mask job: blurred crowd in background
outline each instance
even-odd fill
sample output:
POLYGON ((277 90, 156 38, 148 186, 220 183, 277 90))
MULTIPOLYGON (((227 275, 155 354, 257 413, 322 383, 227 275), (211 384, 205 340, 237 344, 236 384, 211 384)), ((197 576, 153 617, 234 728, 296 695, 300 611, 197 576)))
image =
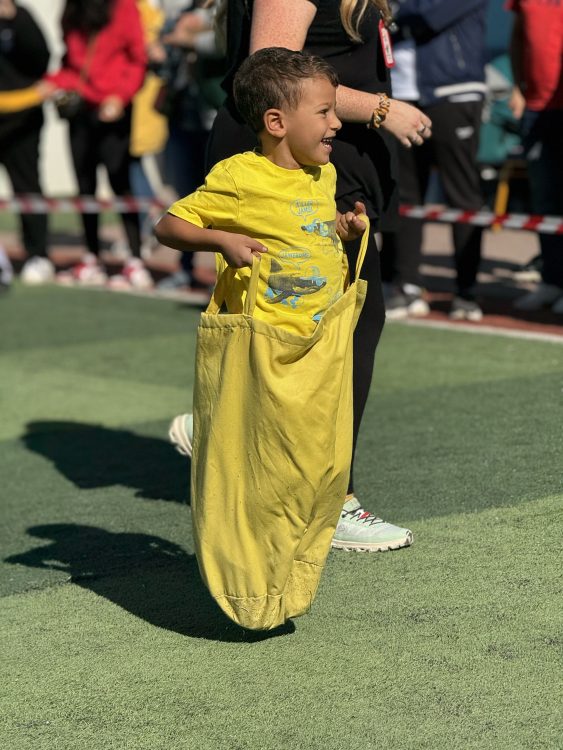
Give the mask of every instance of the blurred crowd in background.
MULTIPOLYGON (((51 49, 29 3, 0 0, 0 158, 16 194, 42 194, 39 161, 44 106, 53 106, 68 124, 68 142, 80 195, 96 195, 99 164, 104 166, 114 195, 167 200, 193 192, 203 181, 206 137, 225 96, 221 84, 225 71, 221 15, 228 3, 199 0, 66 0, 58 28, 66 51, 57 70, 49 68, 51 49)), ((437 2, 392 1, 395 65, 392 71, 393 96, 419 105, 433 120, 433 139, 419 149, 401 149, 400 198, 407 204, 436 203, 472 211, 490 207, 499 212, 516 211, 563 215, 562 95, 563 12, 561 0, 452 0, 437 2), (449 15, 457 33, 453 50, 467 70, 467 82, 449 88, 433 84, 445 44, 436 19, 449 15), (464 13, 472 18, 473 27, 462 24, 464 13), (520 80, 514 85, 514 69, 520 80)), ((152 227, 157 211, 122 213, 127 255, 120 273, 109 276, 101 260, 98 214, 82 215, 86 253, 79 263, 59 274, 49 255, 48 215, 21 213, 21 240, 28 257, 21 270, 21 281, 30 284, 58 281, 151 289, 156 285, 148 261, 154 246, 152 227)), ((420 277, 422 222, 403 219, 399 231, 383 238, 381 260, 388 317, 428 314, 420 277)), ((537 280, 539 286, 516 302, 524 311, 548 307, 563 315, 563 252, 561 235, 541 235, 541 254, 521 268, 520 279, 537 280)), ((482 229, 458 224, 453 228, 454 264, 463 256, 463 264, 457 268, 459 286, 473 287, 479 266, 482 229)), ((179 256, 178 269, 157 283, 160 289, 189 289, 194 283, 192 254, 179 256)), ((0 288, 9 288, 12 270, 6 254, 0 250, 0 288)), ((457 317, 479 320, 482 313, 473 295, 457 317)))

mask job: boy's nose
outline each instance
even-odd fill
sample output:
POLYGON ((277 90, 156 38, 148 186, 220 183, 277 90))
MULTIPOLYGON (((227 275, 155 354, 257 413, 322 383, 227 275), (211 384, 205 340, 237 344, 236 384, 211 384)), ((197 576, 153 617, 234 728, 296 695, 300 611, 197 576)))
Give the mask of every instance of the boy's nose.
POLYGON ((341 129, 342 125, 342 123, 336 115, 333 115, 333 120, 330 127, 334 130, 337 131, 341 129))

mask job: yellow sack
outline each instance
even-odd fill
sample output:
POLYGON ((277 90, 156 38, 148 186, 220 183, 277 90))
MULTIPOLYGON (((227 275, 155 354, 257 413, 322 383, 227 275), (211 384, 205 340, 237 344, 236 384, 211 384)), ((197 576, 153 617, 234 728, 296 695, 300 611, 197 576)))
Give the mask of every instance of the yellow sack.
POLYGON ((259 259, 254 264, 242 314, 219 314, 227 286, 235 272, 228 267, 221 277, 207 311, 202 314, 198 330, 194 400, 194 440, 192 466, 192 513, 196 554, 203 580, 222 610, 239 625, 251 629, 270 629, 308 611, 314 598, 346 494, 352 453, 352 336, 365 297, 367 282, 359 279, 369 232, 368 219, 362 216, 368 225, 361 244, 354 283, 349 285, 342 297, 327 310, 311 337, 297 335, 253 317, 259 274, 259 259))

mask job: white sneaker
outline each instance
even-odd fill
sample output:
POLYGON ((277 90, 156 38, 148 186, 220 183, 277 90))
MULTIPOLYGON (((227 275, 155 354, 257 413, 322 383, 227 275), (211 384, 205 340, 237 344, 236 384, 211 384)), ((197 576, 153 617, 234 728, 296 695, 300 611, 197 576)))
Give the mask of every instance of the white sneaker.
POLYGON ((193 431, 193 414, 183 414, 174 418, 170 425, 168 435, 171 442, 180 454, 188 457, 192 457, 193 431))
POLYGON ((154 284, 153 279, 140 258, 132 257, 127 261, 122 270, 121 274, 111 277, 109 281, 109 286, 115 289, 129 289, 148 290, 153 288, 154 284))
POLYGON ((22 283, 29 285, 38 285, 51 282, 55 279, 55 269, 53 264, 48 258, 41 256, 33 256, 27 260, 22 268, 20 276, 22 283))
POLYGON ((107 274, 100 264, 98 258, 93 254, 88 253, 84 256, 82 261, 71 268, 67 271, 63 271, 57 274, 57 282, 64 284, 77 284, 85 286, 103 286, 107 281, 107 274))
POLYGON ((13 278, 13 268, 10 260, 4 248, 0 244, 0 284, 1 290, 5 290, 9 288, 13 278))
POLYGON ((336 530, 332 540, 332 547, 348 551, 371 552, 392 550, 411 545, 413 541, 413 535, 411 531, 385 522, 380 518, 362 508, 357 498, 353 496, 344 504, 336 530))
POLYGON ((555 285, 547 284, 542 282, 538 286, 536 290, 525 295, 517 299, 513 304, 514 308, 521 311, 537 311, 553 305, 558 302, 560 298, 563 298, 563 288, 555 285))
POLYGON ((483 316, 482 308, 473 300, 469 300, 462 297, 456 296, 452 301, 452 302, 449 314, 449 319, 461 321, 465 320, 473 322, 478 322, 482 320, 483 316))

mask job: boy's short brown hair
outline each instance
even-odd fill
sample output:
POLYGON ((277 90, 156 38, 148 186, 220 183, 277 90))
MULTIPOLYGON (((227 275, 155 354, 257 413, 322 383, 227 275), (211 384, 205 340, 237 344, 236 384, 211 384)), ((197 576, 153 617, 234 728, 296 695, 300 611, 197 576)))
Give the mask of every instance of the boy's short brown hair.
POLYGON ((327 78, 336 89, 339 83, 337 74, 330 64, 321 57, 304 52, 294 51, 280 47, 271 47, 259 50, 247 58, 240 67, 234 79, 233 92, 236 105, 245 122, 258 134, 264 127, 263 117, 266 111, 273 108, 278 109, 284 106, 294 109, 298 106, 301 98, 301 85, 304 80, 314 78, 327 78))

